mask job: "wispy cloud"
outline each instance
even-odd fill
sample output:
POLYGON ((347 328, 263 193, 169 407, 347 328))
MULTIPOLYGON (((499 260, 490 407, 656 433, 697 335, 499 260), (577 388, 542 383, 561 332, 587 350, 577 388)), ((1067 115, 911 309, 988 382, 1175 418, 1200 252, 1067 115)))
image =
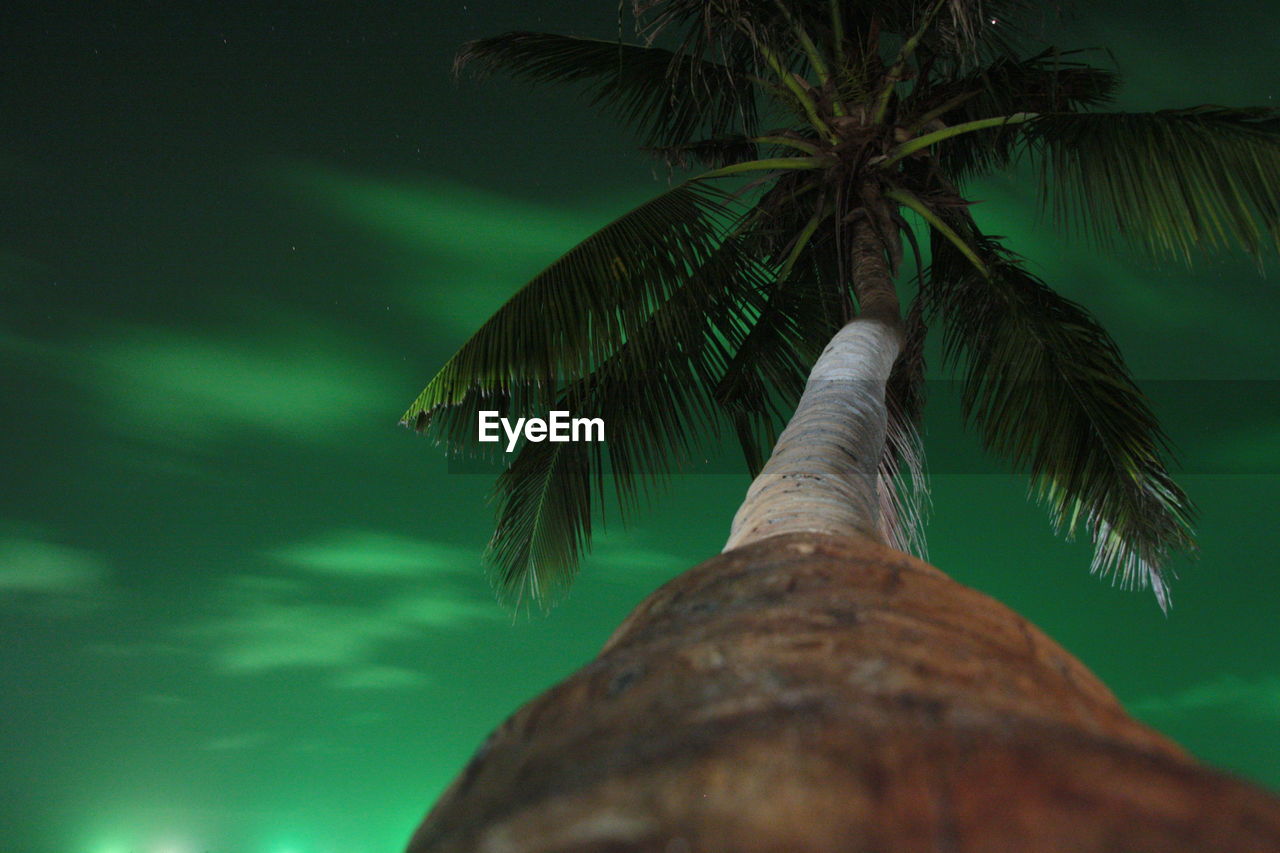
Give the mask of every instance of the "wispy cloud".
POLYGON ((351 669, 341 672, 330 681, 331 685, 342 689, 361 690, 371 689, 375 690, 414 687, 429 681, 422 673, 407 668, 378 665, 370 665, 351 669))
POLYGON ((289 669, 311 669, 327 673, 327 683, 342 690, 409 688, 429 680, 427 674, 387 661, 394 648, 431 633, 505 620, 508 616, 492 602, 475 594, 480 586, 459 581, 478 576, 476 556, 468 550, 428 540, 416 540, 378 531, 348 530, 271 549, 266 555, 284 575, 241 574, 225 582, 222 615, 186 632, 205 645, 212 663, 224 673, 246 675, 289 669), (334 579, 349 582, 341 596, 335 598, 334 579))
POLYGON ((299 164, 283 171, 280 177, 288 186, 347 222, 363 228, 386 247, 382 275, 389 277, 402 305, 437 327, 446 324, 457 333, 468 334, 523 283, 568 249, 631 207, 640 198, 612 200, 611 209, 585 210, 565 205, 540 204, 442 179, 424 179, 413 186, 400 177, 385 179, 299 164))
POLYGON ((345 530, 311 540, 288 545, 269 551, 268 556, 282 565, 321 575, 386 577, 391 576, 423 578, 438 572, 478 572, 480 561, 476 551, 446 544, 366 530, 345 530))
POLYGON ((0 598, 8 596, 85 596, 101 590, 105 584, 106 574, 104 562, 91 552, 37 539, 18 537, 0 539, 0 598))
POLYGON ((1202 711, 1225 711, 1244 716, 1280 721, 1280 676, 1266 676, 1250 680, 1231 675, 1225 675, 1216 679, 1198 684, 1168 696, 1150 697, 1129 703, 1130 710, 1139 715, 1177 715, 1202 711))
POLYGON ((503 254, 560 252, 605 223, 594 216, 559 206, 539 204, 437 178, 423 179, 414 187, 401 178, 385 179, 299 164, 281 173, 287 183, 328 205, 333 212, 410 248, 465 257, 491 255, 499 246, 503 254))
POLYGON ((375 364, 365 362, 356 348, 315 328, 277 330, 257 338, 247 335, 220 337, 183 335, 164 330, 142 327, 121 330, 89 347, 87 372, 103 400, 102 408, 131 431, 167 441, 205 439, 244 429, 265 431, 287 439, 314 442, 333 438, 338 431, 360 422, 388 422, 387 403, 402 393, 375 364))

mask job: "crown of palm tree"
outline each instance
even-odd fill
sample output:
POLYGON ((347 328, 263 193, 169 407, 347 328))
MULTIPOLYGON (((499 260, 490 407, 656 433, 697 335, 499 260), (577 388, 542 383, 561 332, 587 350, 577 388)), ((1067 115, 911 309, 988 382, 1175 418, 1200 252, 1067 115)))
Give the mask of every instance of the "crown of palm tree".
MULTIPOLYGON (((1111 338, 1084 309, 1056 293, 971 217, 964 190, 971 181, 1026 160, 1039 167, 1040 202, 1063 228, 1107 245, 1121 238, 1161 257, 1188 260, 1197 251, 1235 246, 1257 257, 1280 233, 1280 116, 1269 110, 1207 106, 1155 112, 1100 112, 1118 88, 1118 76, 1071 51, 1030 49, 1016 25, 1023 3, 967 0, 865 3, 854 0, 635 0, 638 44, 518 31, 467 44, 456 64, 542 82, 582 84, 591 101, 636 129, 646 147, 674 167, 709 167, 608 224, 532 279, 450 359, 405 413, 403 422, 431 433, 453 452, 477 453, 474 413, 482 407, 523 414, 565 409, 605 418, 609 445, 528 443, 497 479, 498 520, 489 555, 500 594, 543 600, 574 577, 609 472, 626 517, 647 477, 665 474, 699 442, 727 426, 738 436, 749 469, 758 470, 822 345, 857 311, 886 310, 898 323, 896 298, 877 308, 851 278, 848 235, 852 225, 869 222, 896 272, 906 243, 917 255, 919 286, 902 322, 905 343, 887 390, 891 424, 884 471, 906 470, 919 483, 912 438, 923 400, 925 323, 942 325, 946 356, 962 366, 964 413, 990 451, 1029 471, 1034 491, 1064 534, 1085 528, 1097 546, 1093 570, 1155 591, 1163 608, 1168 602, 1163 566, 1170 551, 1193 549, 1190 502, 1168 473, 1166 440, 1111 338), (904 214, 909 210, 928 225, 928 263, 904 214)), ((920 513, 904 490, 899 544, 923 544, 910 533, 920 513)))

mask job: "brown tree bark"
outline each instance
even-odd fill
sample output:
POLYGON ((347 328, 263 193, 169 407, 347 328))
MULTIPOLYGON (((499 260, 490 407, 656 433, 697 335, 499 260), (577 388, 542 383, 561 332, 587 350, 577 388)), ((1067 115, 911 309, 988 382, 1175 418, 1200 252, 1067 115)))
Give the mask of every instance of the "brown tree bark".
POLYGON ((715 557, 663 586, 632 612, 595 661, 518 711, 491 736, 419 827, 408 850, 587 853, 593 851, 1121 851, 1280 851, 1280 798, 1198 764, 1175 744, 1129 717, 1104 685, 1056 643, 1009 609, 909 556, 868 540, 789 534, 766 539, 715 557))

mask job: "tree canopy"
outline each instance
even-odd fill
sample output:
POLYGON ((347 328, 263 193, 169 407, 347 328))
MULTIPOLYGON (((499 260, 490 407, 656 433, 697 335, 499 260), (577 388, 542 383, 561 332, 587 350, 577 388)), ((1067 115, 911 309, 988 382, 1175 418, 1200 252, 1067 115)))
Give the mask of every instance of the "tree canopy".
MULTIPOLYGON (((758 470, 804 384, 808 368, 834 331, 869 305, 850 274, 849 235, 855 224, 871 224, 895 273, 910 250, 919 270, 902 317, 904 348, 888 387, 891 426, 883 472, 919 483, 914 427, 924 401, 923 343, 930 327, 940 327, 946 357, 960 367, 964 415, 990 452, 1024 469, 1059 532, 1086 531, 1095 544, 1094 570, 1127 586, 1150 587, 1167 609, 1166 561, 1171 552, 1194 549, 1191 503, 1169 474, 1167 440, 1111 337, 1087 311, 1040 280, 999 236, 984 233, 970 211, 969 187, 991 173, 1028 164, 1037 170, 1039 204, 1065 234, 1108 247, 1123 241, 1159 258, 1186 262, 1203 250, 1238 249, 1260 258, 1280 236, 1280 113, 1207 105, 1150 112, 1107 111, 1121 81, 1098 53, 1058 49, 1035 38, 1035 6, 1003 0, 635 0, 635 43, 517 31, 469 43, 458 54, 457 68, 578 87, 593 106, 633 128, 644 148, 674 169, 702 169, 595 232, 522 287, 446 363, 402 418, 457 453, 485 453, 475 441, 475 412, 482 407, 519 415, 565 409, 605 418, 608 445, 526 443, 497 479, 498 522, 488 555, 502 596, 545 600, 574 577, 610 474, 625 517, 649 480, 672 470, 706 437, 725 430, 737 436, 749 471, 758 470)), ((919 518, 904 487, 900 517, 919 518)), ((907 522, 895 545, 920 544, 907 522)))

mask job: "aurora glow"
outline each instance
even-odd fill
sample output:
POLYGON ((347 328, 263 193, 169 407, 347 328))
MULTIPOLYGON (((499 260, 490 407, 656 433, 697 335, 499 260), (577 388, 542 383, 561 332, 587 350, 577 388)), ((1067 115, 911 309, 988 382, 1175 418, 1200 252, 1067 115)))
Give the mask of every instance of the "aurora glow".
MULTIPOLYGON (((746 475, 681 475, 624 531, 614 510, 572 596, 547 617, 514 618, 494 604, 479 563, 491 520, 487 477, 447 473, 446 460, 395 421, 445 356, 527 276, 655 187, 652 165, 571 95, 499 81, 452 83, 451 52, 465 39, 524 27, 615 36, 614 4, 468 2, 464 4, 316 4, 235 12, 204 3, 129 11, 118 3, 78 4, 74 15, 20 2, 4 32, 0 172, 7 214, 0 238, 0 367, 6 380, 0 524, 0 848, 9 853, 384 853, 395 851, 487 732, 516 707, 588 659, 632 606, 658 583, 719 549, 746 475)), ((1182 481, 1201 508, 1199 561, 1181 563, 1169 620, 1147 596, 1117 592, 1087 575, 1091 547, 1054 540, 1042 511, 1025 501, 1025 480, 964 467, 978 452, 941 399, 930 416, 928 442, 936 463, 931 561, 1021 611, 1090 665, 1136 713, 1208 761, 1280 790, 1280 633, 1272 603, 1277 544, 1273 509, 1280 480, 1280 364, 1274 355, 1280 298, 1247 262, 1224 257, 1188 273, 1066 242, 1034 217, 1015 180, 986 187, 991 231, 1006 235, 1052 285, 1092 308, 1115 335, 1140 380, 1237 382, 1258 400, 1230 408, 1231 421, 1208 431, 1214 412, 1162 411, 1190 474, 1182 481)), ((1062 44, 1110 46, 1131 80, 1124 106, 1273 103, 1280 94, 1277 21, 1270 4, 1141 2, 1084 4, 1062 44)))

